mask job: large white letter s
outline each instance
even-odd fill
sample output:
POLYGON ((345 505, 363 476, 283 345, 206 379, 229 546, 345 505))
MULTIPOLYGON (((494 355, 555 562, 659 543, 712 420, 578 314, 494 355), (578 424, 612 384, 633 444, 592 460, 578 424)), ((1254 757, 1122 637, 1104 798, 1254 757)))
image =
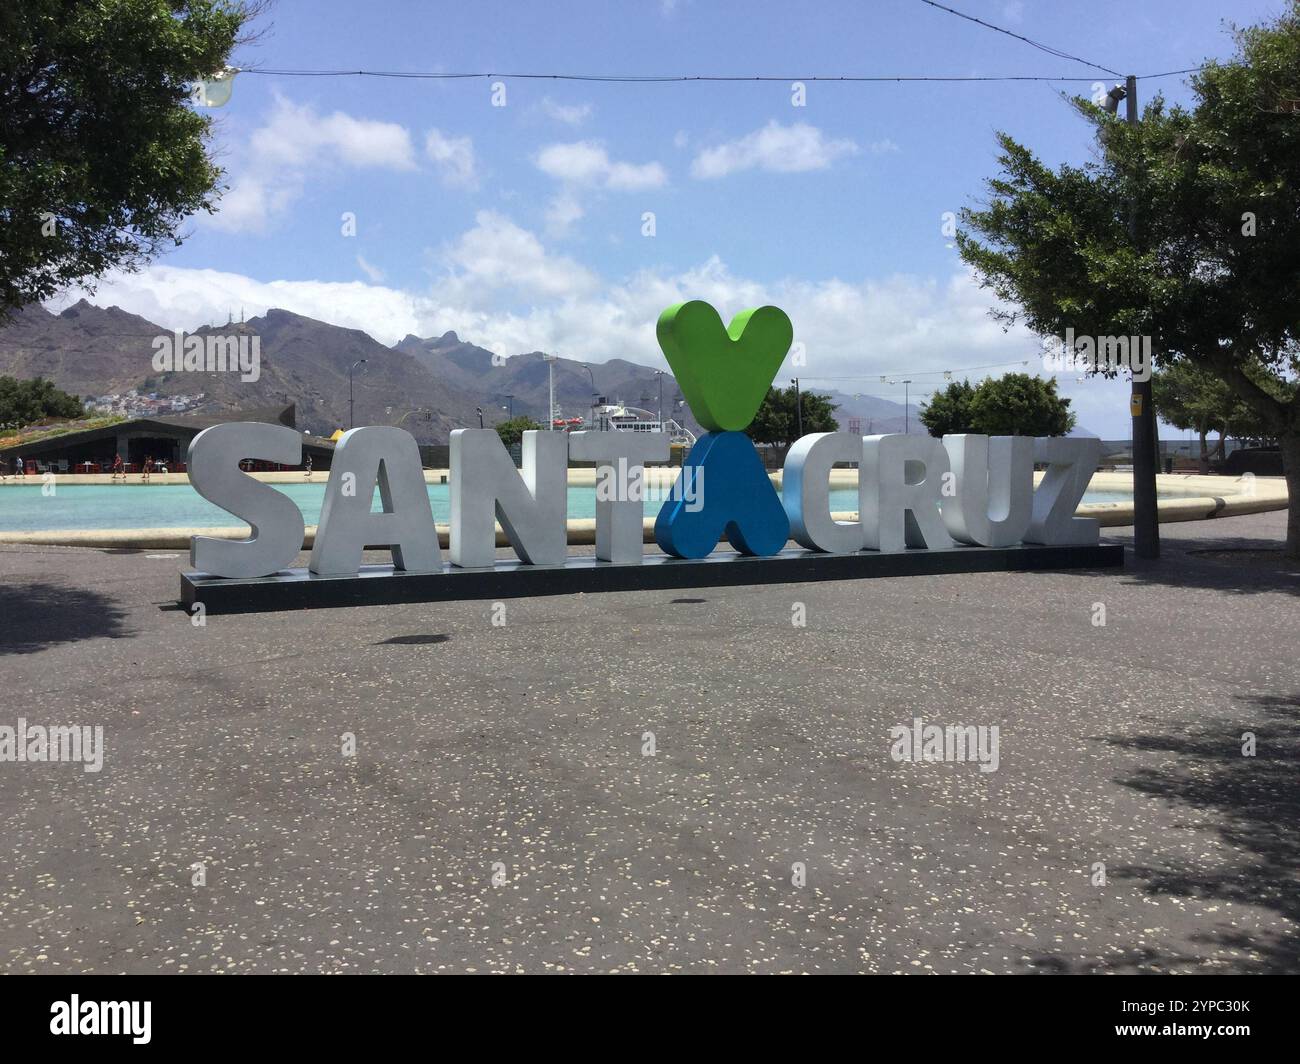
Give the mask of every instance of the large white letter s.
POLYGON ((199 495, 251 525, 251 537, 233 541, 200 536, 191 537, 190 565, 215 577, 248 578, 270 575, 288 566, 302 548, 305 522, 296 504, 284 494, 240 471, 238 462, 251 457, 287 465, 298 465, 301 461, 302 438, 296 430, 282 425, 236 422, 214 426, 199 433, 190 443, 186 460, 190 482, 199 495))

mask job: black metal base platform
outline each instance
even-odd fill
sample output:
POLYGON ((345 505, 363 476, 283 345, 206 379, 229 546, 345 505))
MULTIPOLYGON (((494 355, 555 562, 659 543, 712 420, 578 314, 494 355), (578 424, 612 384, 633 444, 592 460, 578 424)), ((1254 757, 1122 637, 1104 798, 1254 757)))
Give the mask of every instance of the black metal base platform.
POLYGON ((563 566, 530 566, 517 561, 500 561, 493 568, 461 569, 445 563, 442 572, 406 573, 387 566, 363 566, 359 575, 320 577, 300 568, 256 579, 223 579, 199 573, 181 573, 181 604, 187 609, 201 601, 208 614, 238 613, 420 602, 496 599, 581 593, 677 589, 997 571, 1013 572, 1122 567, 1124 552, 1122 546, 1025 546, 1009 548, 964 547, 891 553, 865 552, 847 555, 831 555, 788 549, 775 556, 758 558, 720 551, 702 560, 685 560, 650 554, 641 565, 619 565, 575 555, 563 566))

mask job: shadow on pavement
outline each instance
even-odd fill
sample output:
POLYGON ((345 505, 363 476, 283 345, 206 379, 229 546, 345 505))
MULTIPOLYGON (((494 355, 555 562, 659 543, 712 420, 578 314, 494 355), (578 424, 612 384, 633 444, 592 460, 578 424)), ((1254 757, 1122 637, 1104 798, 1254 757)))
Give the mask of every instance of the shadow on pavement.
MULTIPOLYGON (((1269 909, 1295 924, 1300 920, 1300 713, 1300 695, 1289 697, 1237 697, 1243 708, 1240 716, 1210 724, 1175 723, 1165 735, 1103 736, 1099 740, 1121 748, 1175 755, 1174 763, 1142 770, 1117 782, 1151 798, 1196 813, 1196 822, 1238 852, 1200 867, 1174 861, 1112 869, 1111 877, 1138 882, 1148 894, 1208 900, 1269 909), (1256 736, 1256 755, 1243 756, 1243 732, 1256 736)), ((1300 931, 1256 935, 1209 928, 1192 940, 1204 948, 1204 955, 1161 954, 1151 950, 1133 951, 1098 964, 1043 956, 1032 965, 1038 971, 1228 970, 1246 974, 1300 972, 1300 931), (1227 948, 1256 954, 1225 967, 1206 968, 1205 959, 1227 948)), ((1222 923, 1233 920, 1233 910, 1224 906, 1222 923)))
MULTIPOLYGON (((1152 561, 1135 558, 1131 540, 1103 535, 1102 542, 1120 543, 1125 546, 1124 568, 1120 579, 1130 584, 1148 584, 1179 588, 1211 589, 1234 595, 1246 595, 1272 592, 1300 596, 1300 563, 1284 560, 1281 554, 1282 542, 1274 539, 1233 536, 1184 538, 1167 537, 1162 543, 1160 558, 1152 561)), ((1078 570, 1079 574, 1113 579, 1118 574, 1113 570, 1078 570)))
POLYGON ((49 583, 0 584, 0 655, 34 653, 51 646, 97 638, 121 638, 130 634, 124 625, 125 611, 113 600, 96 592, 49 583))

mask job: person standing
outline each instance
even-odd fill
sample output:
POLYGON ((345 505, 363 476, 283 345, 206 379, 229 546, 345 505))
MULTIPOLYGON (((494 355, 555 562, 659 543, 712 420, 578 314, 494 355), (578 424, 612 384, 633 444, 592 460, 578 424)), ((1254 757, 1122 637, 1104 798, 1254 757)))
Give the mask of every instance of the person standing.
POLYGON ((24 461, 21 456, 17 456, 15 462, 16 476, 21 478, 24 474, 24 461))

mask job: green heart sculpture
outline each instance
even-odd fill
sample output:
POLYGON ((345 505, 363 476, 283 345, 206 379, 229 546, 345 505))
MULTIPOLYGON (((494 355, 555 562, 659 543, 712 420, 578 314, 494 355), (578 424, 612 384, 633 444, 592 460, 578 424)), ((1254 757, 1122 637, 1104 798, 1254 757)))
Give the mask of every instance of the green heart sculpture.
POLYGON ((740 431, 746 428, 754 418, 794 339, 791 322, 785 312, 772 305, 740 312, 726 329, 716 310, 706 302, 694 300, 668 307, 659 317, 656 330, 658 341, 696 420, 710 432, 740 431))

